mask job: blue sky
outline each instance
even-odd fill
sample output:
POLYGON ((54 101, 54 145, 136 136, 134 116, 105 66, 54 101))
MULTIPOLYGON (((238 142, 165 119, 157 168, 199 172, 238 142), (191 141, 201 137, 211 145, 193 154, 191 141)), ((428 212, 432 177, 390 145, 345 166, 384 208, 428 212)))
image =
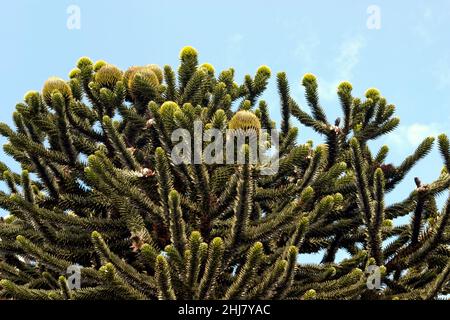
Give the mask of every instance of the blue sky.
MULTIPOLYGON (((319 80, 322 104, 333 117, 338 116, 340 109, 335 92, 336 85, 344 79, 352 82, 355 96, 362 96, 366 88, 377 87, 389 102, 396 105, 402 123, 399 129, 388 137, 381 139, 375 145, 386 143, 391 146, 390 162, 399 163, 424 137, 444 132, 450 135, 450 0, 427 1, 349 1, 238 1, 230 0, 217 3, 210 1, 157 1, 142 0, 114 1, 58 0, 48 1, 16 0, 2 3, 0 9, 0 37, 1 41, 0 62, 0 121, 10 123, 15 104, 20 101, 27 90, 34 89, 40 90, 44 81, 53 74, 65 78, 80 56, 89 56, 94 60, 103 59, 124 69, 131 65, 152 63, 178 65, 178 52, 184 45, 191 45, 198 49, 201 62, 210 62, 219 70, 233 66, 240 81, 246 73, 253 73, 261 64, 267 64, 273 72, 286 71, 290 80, 292 95, 304 106, 303 92, 299 80, 307 71, 316 74, 319 80), (75 4, 80 10, 80 29, 69 29, 67 8, 75 4), (380 29, 367 28, 368 8, 374 4, 380 11, 380 29)), ((436 147, 425 161, 421 162, 412 175, 388 199, 393 201, 407 195, 414 186, 412 178, 415 174, 430 183, 439 173, 442 163, 436 147)), ((269 104, 273 118, 279 120, 279 107, 275 81, 272 76, 269 89, 263 97, 269 104)), ((300 140, 317 139, 310 130, 300 127, 300 140)), ((16 165, 0 150, 0 160, 17 169, 16 165)))

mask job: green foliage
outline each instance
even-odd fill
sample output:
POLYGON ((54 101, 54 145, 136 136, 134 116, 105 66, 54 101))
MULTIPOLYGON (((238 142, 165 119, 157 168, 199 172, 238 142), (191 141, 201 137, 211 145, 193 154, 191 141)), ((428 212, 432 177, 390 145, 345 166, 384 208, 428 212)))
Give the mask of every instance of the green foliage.
POLYGON ((10 215, 0 221, 0 297, 22 299, 435 299, 450 292, 450 199, 442 210, 437 209, 436 197, 450 188, 450 144, 447 136, 441 135, 436 139, 445 165, 435 181, 424 183, 417 177, 410 196, 397 203, 387 204, 386 197, 407 175, 416 163, 431 151, 434 141, 432 137, 425 139, 412 154, 397 165, 385 162, 390 148, 384 146, 372 155, 369 142, 395 129, 399 122, 394 105, 389 104, 377 89, 368 89, 362 99, 352 96, 352 84, 341 82, 337 89, 343 116, 330 123, 319 100, 317 78, 309 73, 301 79, 310 115, 291 97, 287 75, 283 72, 276 74, 280 99, 281 121, 279 171, 271 176, 261 175, 261 164, 174 164, 171 158, 173 130, 183 128, 194 134, 194 121, 201 121, 204 128, 216 128, 226 137, 226 129, 275 130, 267 103, 261 98, 272 72, 267 66, 260 66, 254 76, 246 75, 240 85, 235 81, 233 68, 218 72, 208 63, 199 64, 197 50, 187 46, 180 52, 180 65, 176 72, 169 66, 133 66, 124 72, 102 60, 94 62, 83 56, 69 75, 69 81, 53 77, 45 82, 42 92, 29 91, 13 113, 14 128, 0 123, 0 132, 7 140, 3 150, 21 164, 21 172, 15 172, 0 162, 0 178, 8 189, 0 193, 0 204, 10 215), (324 143, 313 147, 293 124, 292 116, 324 137, 324 143), (70 289, 67 268, 72 265, 81 265, 81 289, 70 289), (379 266, 382 287, 374 290, 367 286, 370 265, 379 266), (325 252, 320 264, 304 264, 298 255, 325 252), (335 261, 339 249, 348 252, 349 259, 335 261), (393 220, 410 215, 410 221, 401 226, 393 220))

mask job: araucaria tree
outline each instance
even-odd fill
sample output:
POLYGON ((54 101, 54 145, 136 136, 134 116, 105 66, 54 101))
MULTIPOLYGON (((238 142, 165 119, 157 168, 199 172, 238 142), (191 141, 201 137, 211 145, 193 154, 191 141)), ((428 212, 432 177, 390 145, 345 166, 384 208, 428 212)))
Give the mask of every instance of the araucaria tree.
MULTIPOLYGON (((280 98, 279 169, 271 175, 262 175, 262 163, 173 163, 173 131, 182 128, 194 134, 194 121, 200 121, 204 129, 216 128, 226 136, 225 129, 278 132, 268 112, 269 106, 260 98, 272 73, 267 66, 260 67, 254 76, 246 75, 241 85, 235 82, 233 68, 217 73, 209 63, 199 64, 196 50, 186 46, 180 53, 181 64, 176 72, 169 66, 133 66, 124 72, 109 63, 81 58, 66 80, 54 77, 46 81, 41 92, 29 91, 13 113, 14 128, 0 123, 0 133, 8 140, 3 151, 20 163, 22 172, 15 172, 0 162, 1 177, 9 191, 0 193, 0 206, 10 213, 0 223, 0 293, 3 298, 26 299, 435 299, 450 292, 450 199, 441 211, 435 198, 450 187, 450 150, 448 137, 440 135, 437 142, 445 164, 434 182, 411 181, 412 193, 399 203, 387 204, 384 199, 405 177, 412 167, 432 149, 434 138, 426 138, 411 156, 396 164, 386 163, 387 145, 373 153, 367 143, 394 130, 400 122, 394 115, 395 108, 375 89, 368 89, 362 99, 353 97, 351 83, 343 82, 336 88, 342 110, 342 118, 330 122, 319 101, 317 80, 313 74, 306 74, 302 79, 309 114, 290 95, 286 73, 281 72, 276 75, 280 98), (293 119, 323 135, 324 143, 315 145, 300 135, 293 119), (298 255, 324 252, 321 264, 304 264, 298 255), (73 288, 75 274, 66 273, 74 266, 80 266, 80 288, 73 288), (342 261, 335 259, 339 250, 345 250, 350 257, 342 261), (406 224, 394 223, 395 218, 410 216, 406 224)), ((241 150, 249 161, 249 145, 241 150)), ((201 140, 202 148, 212 142, 201 140)))

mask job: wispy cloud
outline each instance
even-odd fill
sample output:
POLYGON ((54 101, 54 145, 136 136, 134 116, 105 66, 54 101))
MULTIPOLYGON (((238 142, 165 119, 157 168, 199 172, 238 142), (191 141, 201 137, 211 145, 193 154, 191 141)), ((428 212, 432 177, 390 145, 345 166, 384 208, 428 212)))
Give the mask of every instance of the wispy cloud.
POLYGON ((243 34, 237 33, 232 35, 228 38, 228 44, 231 46, 235 46, 240 44, 244 38, 243 34))
POLYGON ((415 147, 419 145, 424 139, 430 136, 437 136, 444 131, 444 126, 438 123, 435 122, 427 124, 419 123, 414 123, 407 125, 402 125, 393 132, 386 136, 386 144, 394 146, 399 151, 405 150, 406 148, 415 147))
POLYGON ((353 70, 359 62, 360 56, 360 50, 364 47, 365 43, 365 39, 361 36, 357 36, 356 38, 349 39, 341 44, 340 51, 338 56, 336 60, 336 64, 338 73, 341 78, 352 78, 353 74, 353 70))
POLYGON ((244 35, 240 33, 234 33, 229 36, 226 40, 226 45, 227 55, 230 59, 230 63, 235 61, 231 61, 242 54, 242 44, 244 39, 244 35))
POLYGON ((316 49, 320 46, 320 41, 318 37, 310 32, 305 40, 304 38, 299 42, 294 50, 294 54, 297 59, 299 59, 305 68, 309 68, 315 63, 316 49))
POLYGON ((432 73, 437 83, 437 89, 450 89, 450 57, 448 56, 442 58, 437 61, 432 69, 432 73))
POLYGON ((412 27, 412 32, 422 40, 425 44, 430 45, 435 41, 435 38, 433 30, 437 22, 435 14, 431 8, 428 7, 421 11, 421 15, 415 18, 416 23, 412 27))
POLYGON ((336 93, 337 87, 340 82, 345 80, 350 81, 353 77, 354 71, 360 60, 361 49, 366 45, 366 41, 364 37, 360 35, 347 39, 341 43, 336 59, 332 63, 332 68, 336 71, 331 78, 325 78, 319 77, 320 95, 324 100, 332 100, 336 99, 336 93))
POLYGON ((290 51, 294 59, 305 69, 312 69, 317 62, 318 64, 317 58, 319 55, 318 49, 321 43, 314 21, 310 17, 303 15, 296 19, 286 19, 283 17, 278 17, 277 23, 281 26, 284 35, 293 46, 290 51))
POLYGON ((432 45, 440 43, 442 40, 442 29, 447 27, 448 20, 450 16, 449 5, 448 3, 442 3, 438 10, 434 10, 428 6, 424 6, 416 11, 414 12, 418 12, 411 19, 415 22, 411 24, 411 29, 413 34, 420 38, 423 43, 427 45, 432 45))
POLYGON ((439 56, 442 52, 447 53, 445 49, 445 41, 442 41, 442 30, 446 28, 450 17, 449 4, 445 4, 440 10, 434 10, 430 7, 426 6, 416 13, 412 18, 414 22, 411 27, 412 33, 417 37, 427 50, 436 53, 437 55, 436 59, 428 65, 427 71, 431 73, 435 81, 435 85, 438 90, 450 88, 450 55, 446 54, 439 56))

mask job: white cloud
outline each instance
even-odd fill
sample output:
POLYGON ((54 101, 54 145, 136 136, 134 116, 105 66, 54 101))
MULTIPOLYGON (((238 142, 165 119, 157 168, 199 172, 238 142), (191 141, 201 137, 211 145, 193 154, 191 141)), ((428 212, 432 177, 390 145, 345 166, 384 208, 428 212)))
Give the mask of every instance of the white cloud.
POLYGON ((302 16, 297 19, 286 19, 283 17, 277 17, 277 23, 283 28, 283 35, 287 38, 289 42, 294 44, 293 49, 288 51, 293 55, 294 59, 298 61, 302 68, 308 69, 313 68, 315 64, 319 62, 316 58, 318 55, 317 49, 321 43, 314 23, 309 16, 302 16))
POLYGON ((299 58, 299 59, 305 68, 309 68, 313 65, 315 61, 314 57, 316 56, 315 49, 320 45, 320 41, 317 36, 310 33, 306 39, 304 39, 298 43, 296 48, 294 49, 294 53, 295 57, 299 58))
POLYGON ((415 25, 412 26, 412 30, 415 35, 419 37, 422 41, 428 45, 431 45, 435 40, 435 38, 432 30, 436 22, 435 16, 431 8, 425 8, 422 13, 422 15, 415 19, 417 21, 415 25))
MULTIPOLYGON (((242 44, 244 39, 244 35, 240 33, 234 33, 229 36, 226 40, 226 48, 227 56, 229 57, 230 61, 236 59, 236 56, 237 57, 241 56, 242 52, 242 44)), ((233 63, 235 62, 234 60, 233 63)))
POLYGON ((443 132, 443 127, 441 124, 437 123, 421 124, 423 123, 415 123, 408 125, 402 125, 397 128, 394 132, 390 133, 386 136, 386 141, 388 145, 392 145, 402 150, 406 148, 414 147, 419 145, 424 139, 430 136, 437 136, 443 132))
POLYGON ((229 44, 233 45, 241 43, 244 38, 244 36, 242 34, 238 33, 231 35, 228 39, 229 44))
POLYGON ((244 36, 243 35, 239 33, 235 33, 228 37, 227 41, 228 49, 232 51, 238 51, 241 49, 241 45, 244 38, 244 36))
POLYGON ((336 78, 330 81, 323 78, 319 77, 318 81, 319 83, 319 96, 321 100, 331 101, 337 99, 336 93, 338 84, 344 79, 339 80, 336 78))
MULTIPOLYGON (((438 10, 434 10, 429 7, 422 7, 418 14, 413 16, 414 23, 411 27, 412 33, 419 38, 422 43, 430 52, 432 47, 434 52, 438 53, 443 52, 441 47, 443 42, 442 35, 443 37, 443 30, 446 26, 450 17, 450 7, 447 3, 446 6, 438 10)), ((436 59, 432 66, 429 70, 436 81, 436 89, 446 89, 450 88, 450 57, 448 54, 436 59)))
POLYGON ((290 38, 297 43, 293 53, 305 69, 310 69, 315 68, 320 64, 325 64, 331 70, 330 76, 325 78, 318 76, 319 86, 319 94, 321 99, 329 101, 337 99, 336 93, 338 84, 345 80, 350 81, 353 77, 354 70, 360 61, 360 57, 361 49, 365 46, 366 42, 365 38, 361 35, 345 38, 338 48, 333 51, 329 46, 321 46, 321 41, 314 28, 314 23, 307 19, 295 22, 289 21, 282 21, 282 25, 288 30, 306 30, 300 39, 297 33, 291 33, 290 38), (328 50, 335 58, 329 61, 317 61, 316 56, 324 56, 318 54, 318 48, 322 50, 328 50))
POLYGON ((450 60, 448 56, 438 60, 432 69, 432 73, 434 77, 437 82, 437 89, 446 89, 450 88, 450 60))
POLYGON ((365 40, 361 35, 356 37, 348 40, 342 43, 340 48, 340 52, 336 60, 336 64, 338 68, 338 72, 340 77, 345 78, 351 78, 353 75, 353 70, 359 62, 360 52, 361 48, 363 48, 365 44, 365 40))
POLYGON ((326 100, 332 100, 336 99, 336 93, 338 84, 343 80, 350 81, 353 77, 353 73, 360 60, 360 55, 361 49, 365 46, 366 42, 364 36, 359 35, 352 38, 346 39, 341 45, 337 57, 332 63, 332 67, 335 71, 335 73, 331 79, 319 78, 319 91, 320 97, 326 100))
POLYGON ((411 26, 412 33, 416 36, 420 38, 423 43, 429 46, 440 43, 442 40, 442 28, 446 28, 447 23, 450 16, 449 6, 448 3, 443 3, 439 10, 434 10, 428 7, 417 8, 417 14, 411 17, 414 22, 411 26))

